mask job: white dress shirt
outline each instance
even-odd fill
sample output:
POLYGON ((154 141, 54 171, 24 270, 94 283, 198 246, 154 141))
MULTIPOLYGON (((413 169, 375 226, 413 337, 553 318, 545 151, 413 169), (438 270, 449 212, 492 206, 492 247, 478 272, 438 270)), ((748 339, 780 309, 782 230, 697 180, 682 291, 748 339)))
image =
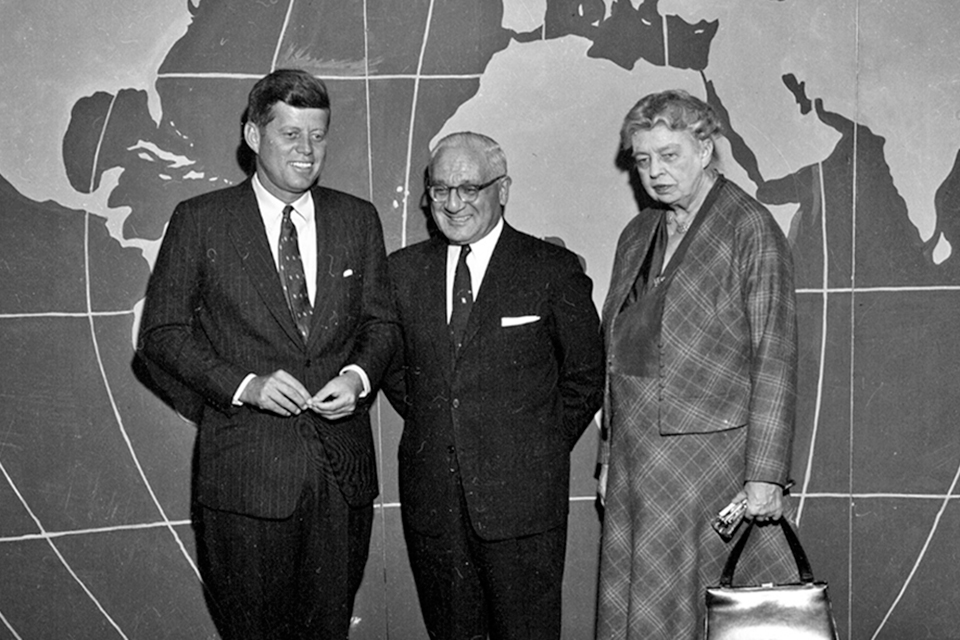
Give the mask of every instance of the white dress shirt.
MULTIPOLYGON (((470 243, 471 252, 467 255, 466 261, 471 275, 471 288, 474 301, 478 298, 479 291, 494 250, 502 232, 504 223, 502 217, 495 226, 487 235, 473 243, 470 243)), ((449 244, 447 249, 446 270, 446 315, 448 324, 452 315, 453 303, 453 289, 456 267, 461 249, 460 245, 449 244)))
MULTIPOLYGON (((317 235, 315 217, 315 207, 311 193, 308 191, 295 201, 289 204, 294 207, 291 217, 297 232, 299 249, 311 305, 315 305, 316 293, 317 249, 317 235)), ((260 181, 258 176, 254 175, 252 182, 260 213, 267 235, 268 242, 273 256, 275 266, 279 269, 278 247, 284 209, 287 204, 277 198, 267 191, 260 181)))
MULTIPOLYGON (((315 206, 311 193, 307 191, 290 204, 295 209, 290 215, 297 232, 298 245, 310 302, 312 306, 316 306, 317 285, 316 281, 318 256, 315 206)), ((253 174, 252 184, 274 262, 279 274, 279 241, 283 215, 283 209, 288 205, 268 192, 259 179, 258 174, 253 174)), ((357 365, 348 364, 339 372, 355 371, 361 379, 363 387, 360 397, 368 395, 371 389, 369 379, 365 371, 357 365)), ((239 399, 246 387, 256 374, 250 373, 243 380, 234 394, 233 402, 236 406, 242 404, 239 399)))

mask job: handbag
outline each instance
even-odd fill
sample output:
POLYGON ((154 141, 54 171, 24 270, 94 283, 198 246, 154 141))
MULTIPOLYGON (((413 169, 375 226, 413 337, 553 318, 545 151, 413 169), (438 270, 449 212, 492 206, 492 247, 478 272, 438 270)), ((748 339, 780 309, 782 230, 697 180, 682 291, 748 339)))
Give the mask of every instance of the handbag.
POLYGON ((753 526, 751 520, 728 557, 720 579, 720 585, 706 588, 705 640, 839 640, 825 582, 815 582, 809 562, 797 537, 786 518, 781 518, 779 522, 797 565, 800 581, 796 583, 749 586, 732 586, 734 571, 753 526))

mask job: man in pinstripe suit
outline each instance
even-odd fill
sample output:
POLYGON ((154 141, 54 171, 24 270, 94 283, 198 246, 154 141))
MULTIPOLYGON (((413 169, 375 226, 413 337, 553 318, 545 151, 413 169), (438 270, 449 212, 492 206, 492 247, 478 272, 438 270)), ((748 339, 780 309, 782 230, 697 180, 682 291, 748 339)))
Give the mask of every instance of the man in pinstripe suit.
POLYGON ((169 395, 189 400, 176 407, 198 423, 194 476, 194 507, 199 556, 211 611, 223 638, 347 638, 353 601, 366 563, 372 520, 372 500, 378 493, 373 444, 364 398, 370 398, 398 340, 379 218, 371 203, 316 185, 326 154, 330 104, 324 84, 303 71, 277 70, 259 81, 250 93, 243 139, 256 155, 256 174, 241 184, 182 202, 173 214, 149 284, 140 337, 141 356, 166 379, 169 395))

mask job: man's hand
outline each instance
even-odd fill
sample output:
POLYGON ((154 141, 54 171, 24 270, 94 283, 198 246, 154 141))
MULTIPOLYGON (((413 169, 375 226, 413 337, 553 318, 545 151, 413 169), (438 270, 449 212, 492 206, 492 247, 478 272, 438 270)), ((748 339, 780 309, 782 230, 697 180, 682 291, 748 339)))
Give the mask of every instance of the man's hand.
POLYGON ((311 398, 307 401, 307 407, 327 419, 334 420, 349 416, 355 411, 358 399, 363 389, 363 384, 359 375, 353 371, 347 371, 332 379, 311 398))
POLYGON ((738 502, 745 497, 747 501, 746 518, 754 520, 758 523, 779 520, 783 513, 783 487, 777 484, 753 481, 749 481, 744 484, 744 488, 736 497, 733 502, 738 502))
POLYGON ((252 405, 264 410, 283 416, 299 415, 307 406, 311 396, 304 386, 294 377, 283 370, 278 370, 270 374, 252 378, 243 391, 239 398, 242 403, 252 405))

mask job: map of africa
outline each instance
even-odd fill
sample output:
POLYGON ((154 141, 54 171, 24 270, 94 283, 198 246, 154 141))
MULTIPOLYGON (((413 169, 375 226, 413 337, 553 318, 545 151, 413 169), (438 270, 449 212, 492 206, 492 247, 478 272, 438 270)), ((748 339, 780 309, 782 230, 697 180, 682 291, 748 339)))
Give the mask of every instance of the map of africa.
MULTIPOLYGON (((723 172, 771 209, 793 244, 800 309, 801 385, 794 463, 800 530, 818 578, 829 581, 844 638, 956 637, 960 614, 956 607, 959 455, 957 381, 960 346, 952 332, 960 307, 960 88, 958 10, 950 0, 924 2, 849 0, 403 0, 247 0, 102 0, 99 4, 39 1, 0 4, 0 103, 7 127, 0 162, 0 418, 0 638, 215 638, 196 573, 189 505, 193 427, 181 421, 137 378, 133 343, 147 279, 173 206, 184 198, 241 181, 240 117, 250 86, 273 68, 296 65, 326 80, 333 98, 332 139, 322 183, 372 200, 380 212, 389 252, 427 237, 421 203, 424 169, 431 140, 463 128, 487 133, 504 146, 513 182, 507 219, 519 229, 561 242, 582 257, 602 304, 619 232, 638 211, 633 180, 618 162, 618 127, 628 108, 644 93, 679 86, 709 101, 724 116, 723 172)), ((383 402, 374 418, 384 479, 371 562, 357 608, 356 638, 421 638, 398 525, 395 458, 400 423, 383 402)), ((564 637, 591 638, 597 525, 592 499, 595 438, 587 437, 575 451, 564 637)))

